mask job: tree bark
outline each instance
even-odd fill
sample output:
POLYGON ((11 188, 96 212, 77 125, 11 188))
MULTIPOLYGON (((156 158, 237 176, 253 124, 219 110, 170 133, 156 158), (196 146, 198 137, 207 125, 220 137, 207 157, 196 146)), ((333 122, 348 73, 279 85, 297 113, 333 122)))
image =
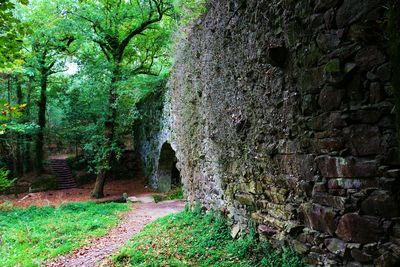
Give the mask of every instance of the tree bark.
POLYGON ((8 76, 7 89, 7 101, 10 106, 11 104, 11 97, 12 83, 12 79, 11 75, 8 76))
MULTIPOLYGON (((18 133, 16 137, 16 149, 15 153, 16 163, 15 161, 16 167, 16 171, 15 175, 19 178, 23 175, 23 163, 21 151, 21 134, 18 133)), ((21 77, 16 76, 16 90, 17 104, 20 105, 22 104, 23 100, 22 86, 21 77)))
MULTIPOLYGON (((31 138, 27 138, 30 139, 26 141, 24 147, 23 160, 24 172, 26 173, 32 170, 33 169, 33 165, 31 153, 32 147, 31 138)), ((25 122, 29 122, 30 120, 31 106, 31 97, 32 91, 33 77, 29 77, 28 83, 27 86, 27 95, 26 102, 27 106, 25 112, 25 122)))
POLYGON ((108 178, 110 173, 108 170, 112 166, 115 161, 115 153, 112 149, 112 145, 115 140, 115 131, 117 114, 116 101, 117 96, 116 91, 116 85, 120 78, 120 65, 121 64, 117 63, 113 73, 109 91, 108 108, 108 112, 107 119, 105 123, 104 135, 106 142, 105 144, 108 155, 106 155, 105 160, 101 164, 102 168, 99 172, 97 176, 95 186, 92 192, 92 196, 98 198, 104 197, 104 187, 106 179, 108 178), (104 167, 107 166, 108 168, 104 167))
POLYGON ((39 108, 38 117, 38 122, 39 130, 37 135, 36 146, 36 168, 39 175, 43 172, 44 146, 44 133, 46 125, 46 119, 47 97, 47 93, 46 95, 47 88, 48 76, 47 72, 45 72, 41 74, 40 93, 39 108))

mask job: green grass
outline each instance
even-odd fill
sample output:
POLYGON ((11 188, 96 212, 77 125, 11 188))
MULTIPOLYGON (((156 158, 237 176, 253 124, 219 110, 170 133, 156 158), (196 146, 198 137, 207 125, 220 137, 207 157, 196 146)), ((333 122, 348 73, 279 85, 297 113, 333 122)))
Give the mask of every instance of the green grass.
POLYGON ((171 215, 161 219, 147 226, 142 232, 137 235, 126 245, 122 249, 119 253, 112 257, 107 266, 146 266, 150 267, 163 266, 214 266, 218 267, 227 266, 247 267, 264 266, 278 266, 289 267, 305 266, 300 259, 290 250, 284 249, 280 252, 275 251, 266 243, 257 242, 253 235, 249 235, 241 239, 234 240, 230 236, 230 232, 225 222, 217 218, 211 214, 203 215, 199 212, 193 212, 185 211, 176 215, 171 215))
POLYGON ((49 259, 54 258, 59 255, 67 253, 85 244, 91 238, 101 236, 107 233, 109 228, 116 225, 119 219, 119 213, 128 210, 128 205, 116 203, 98 204, 91 202, 86 203, 74 203, 63 205, 58 208, 48 207, 31 207, 27 209, 14 209, 10 211, 0 211, 0 266, 5 267, 22 267, 39 266, 49 259))
POLYGON ((153 195, 153 197, 156 203, 167 200, 185 199, 184 198, 183 187, 181 186, 175 188, 169 192, 163 195, 157 194, 159 195, 153 195))

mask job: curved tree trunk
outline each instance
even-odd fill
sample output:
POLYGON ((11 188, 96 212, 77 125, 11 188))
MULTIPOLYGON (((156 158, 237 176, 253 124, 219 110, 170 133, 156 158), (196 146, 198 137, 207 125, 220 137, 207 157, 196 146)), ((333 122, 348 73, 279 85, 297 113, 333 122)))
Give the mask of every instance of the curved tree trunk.
POLYGON ((117 114, 116 101, 117 96, 116 91, 116 85, 120 78, 120 68, 118 63, 115 69, 114 69, 109 92, 108 109, 108 117, 105 123, 104 136, 106 141, 105 145, 108 152, 108 154, 105 159, 101 164, 101 166, 107 166, 108 168, 104 167, 100 170, 97 176, 95 186, 92 192, 92 196, 98 198, 104 197, 104 188, 105 182, 109 175, 110 174, 108 170, 112 167, 115 160, 115 153, 111 149, 114 142, 115 136, 115 131, 117 114))

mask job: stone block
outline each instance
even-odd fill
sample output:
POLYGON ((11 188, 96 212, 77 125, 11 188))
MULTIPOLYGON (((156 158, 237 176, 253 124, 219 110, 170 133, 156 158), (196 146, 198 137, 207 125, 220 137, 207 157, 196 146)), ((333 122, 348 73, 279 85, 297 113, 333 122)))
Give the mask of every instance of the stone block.
POLYGON ((261 223, 258 227, 258 231, 259 233, 267 236, 271 236, 277 233, 277 230, 272 227, 262 224, 261 223))
POLYGON ((269 200, 273 202, 278 204, 285 203, 289 192, 288 191, 288 190, 275 187, 270 187, 265 193, 269 200))
POLYGON ((312 118, 310 122, 310 126, 313 130, 320 131, 327 131, 328 135, 326 136, 331 138, 334 133, 333 131, 329 131, 327 130, 331 130, 337 128, 342 128, 346 126, 348 126, 347 125, 346 121, 342 118, 342 116, 341 112, 326 112, 312 118))
POLYGON ((354 123, 359 123, 374 124, 378 122, 382 116, 382 113, 378 110, 357 110, 359 111, 352 112, 349 117, 349 120, 354 123))
POLYGON ((377 68, 377 75, 380 80, 386 82, 391 80, 391 74, 392 76, 390 63, 386 63, 377 68))
POLYGON ((309 247, 306 245, 302 243, 297 240, 293 240, 291 243, 293 248, 298 254, 302 255, 308 252, 309 251, 309 247))
POLYGON ((267 203, 265 212, 266 211, 271 216, 278 219, 289 220, 290 220, 293 215, 291 209, 284 205, 275 204, 271 203, 267 203))
POLYGON ((379 154, 382 150, 381 141, 381 135, 378 127, 364 124, 360 125, 354 125, 343 129, 343 132, 346 137, 347 141, 347 145, 350 149, 353 156, 363 156, 374 155, 379 154))
POLYGON ((317 165, 321 173, 321 175, 327 178, 356 178, 375 177, 377 170, 377 162, 374 160, 366 160, 353 157, 346 157, 348 158, 340 157, 325 156, 321 156, 316 158, 317 165))
POLYGON ((319 96, 319 98, 318 103, 322 110, 325 111, 331 111, 336 109, 340 107, 344 94, 343 90, 338 89, 333 87, 328 86, 323 88, 319 96))
POLYGON ((386 60, 385 56, 378 47, 374 46, 369 46, 362 49, 356 54, 355 61, 361 70, 369 70, 373 67, 381 64, 385 62, 386 60))
POLYGON ((343 257, 346 251, 346 243, 339 239, 335 238, 327 238, 329 239, 325 239, 324 243, 328 250, 333 253, 342 257, 343 257))
POLYGON ((360 263, 370 262, 373 258, 373 256, 367 253, 366 252, 356 248, 353 248, 351 251, 351 256, 357 261, 362 262, 360 263))
POLYGON ((247 194, 236 194, 235 198, 240 204, 248 206, 253 206, 255 204, 255 200, 253 195, 247 194))
POLYGON ((388 191, 376 190, 365 200, 361 203, 361 211, 363 214, 382 217, 388 218, 400 216, 400 211, 398 202, 394 198, 388 191))
POLYGON ((343 215, 339 221, 336 233, 338 237, 347 242, 349 241, 363 244, 375 242, 379 241, 382 238, 383 230, 380 226, 378 218, 370 216, 361 216, 356 213, 349 213, 344 215, 343 215))
POLYGON ((336 17, 336 21, 338 28, 342 28, 347 26, 352 23, 360 19, 368 17, 368 14, 379 6, 379 1, 375 0, 365 0, 361 1, 357 0, 345 0, 338 10, 336 17))
POLYGON ((316 11, 320 11, 326 9, 328 9, 332 7, 335 7, 339 1, 340 0, 317 0, 316 2, 315 9, 316 11))
POLYGON ((315 203, 321 204, 327 206, 333 207, 340 210, 344 210, 346 205, 347 199, 346 197, 334 196, 327 194, 322 193, 318 193, 314 195, 313 196, 312 198, 315 203))
POLYGON ((307 69, 300 73, 299 76, 299 84, 300 88, 299 88, 302 93, 317 93, 319 90, 324 84, 324 71, 323 67, 319 67, 317 68, 307 69))
POLYGON ((312 145, 315 152, 319 154, 320 153, 329 153, 335 151, 339 151, 343 149, 344 147, 344 139, 340 137, 333 137, 331 138, 326 138, 313 140, 313 141, 312 145))
POLYGON ((312 229, 324 232, 333 235, 336 229, 335 215, 336 215, 332 208, 322 206, 317 204, 306 203, 302 204, 300 210, 304 219, 306 224, 312 229))
POLYGON ((328 188, 331 189, 355 189, 360 190, 360 189, 377 187, 378 183, 376 179, 353 179, 340 178, 336 179, 329 179, 328 182, 328 188))
POLYGON ((383 100, 384 95, 382 90, 380 84, 376 82, 372 83, 371 82, 369 96, 370 103, 375 104, 383 100))

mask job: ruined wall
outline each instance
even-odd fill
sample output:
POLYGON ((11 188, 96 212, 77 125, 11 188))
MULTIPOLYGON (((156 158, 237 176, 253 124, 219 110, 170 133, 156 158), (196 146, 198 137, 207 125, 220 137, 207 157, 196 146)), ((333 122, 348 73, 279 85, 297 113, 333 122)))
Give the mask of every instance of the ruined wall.
POLYGON ((171 129, 172 122, 171 111, 171 92, 168 90, 164 90, 151 96, 147 99, 138 107, 142 118, 136 127, 137 133, 136 141, 137 147, 143 166, 144 174, 147 179, 149 184, 153 189, 158 190, 165 191, 160 188, 160 184, 158 172, 160 160, 160 156, 163 144, 169 143, 174 150, 176 146, 171 129))
POLYGON ((390 84, 391 74, 385 35, 385 1, 377 0, 247 0, 212 0, 208 13, 195 25, 178 55, 172 81, 172 120, 181 172, 187 197, 190 203, 200 202, 205 208, 219 210, 229 218, 234 236, 248 230, 248 225, 255 224, 260 235, 276 244, 286 243, 303 255, 309 264, 359 266, 373 264, 379 266, 395 266, 400 262, 399 151, 396 139, 393 92, 390 84))

